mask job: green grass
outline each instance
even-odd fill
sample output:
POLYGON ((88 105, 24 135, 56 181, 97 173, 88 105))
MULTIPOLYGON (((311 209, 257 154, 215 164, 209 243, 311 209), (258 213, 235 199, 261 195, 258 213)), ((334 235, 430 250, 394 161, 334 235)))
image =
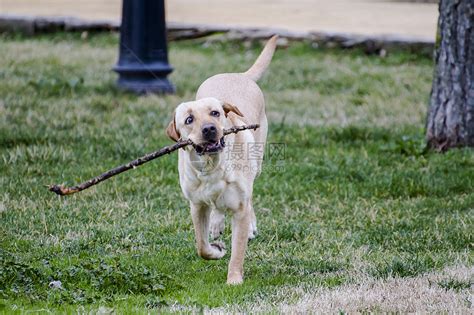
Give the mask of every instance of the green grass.
MULTIPOLYGON (((258 299, 274 303, 277 290, 294 287, 335 287, 348 283, 357 283, 357 273, 363 273, 378 278, 414 276, 456 264, 472 265, 474 197, 474 155, 471 149, 460 149, 441 154, 425 151, 423 127, 432 74, 432 61, 423 57, 396 51, 383 59, 356 51, 316 50, 302 43, 277 51, 269 73, 260 83, 265 94, 270 122, 269 142, 286 144, 284 161, 266 160, 265 170, 255 185, 255 201, 260 235, 250 243, 245 264, 245 282, 241 287, 224 286, 229 256, 219 261, 207 261, 197 258, 188 206, 180 191, 177 173, 177 155, 167 156, 76 195, 61 198, 47 191, 44 185, 54 183, 78 183, 105 170, 170 143, 163 132, 178 102, 192 99, 199 84, 210 75, 221 72, 244 71, 258 55, 260 47, 245 49, 237 43, 202 45, 198 42, 171 43, 170 58, 175 70, 171 78, 177 86, 177 95, 139 97, 118 91, 115 86, 116 75, 110 70, 117 58, 117 35, 98 35, 82 41, 78 35, 64 34, 30 38, 7 36, 0 38, 0 311, 51 310, 72 312, 107 307, 126 312, 140 312, 175 305, 200 309, 236 304, 247 305, 258 299), (63 289, 52 289, 47 286, 53 280, 61 280, 63 289)), ((439 285, 463 291, 468 285, 449 279, 439 285)), ((227 225, 225 240, 229 247, 229 229, 227 225)))

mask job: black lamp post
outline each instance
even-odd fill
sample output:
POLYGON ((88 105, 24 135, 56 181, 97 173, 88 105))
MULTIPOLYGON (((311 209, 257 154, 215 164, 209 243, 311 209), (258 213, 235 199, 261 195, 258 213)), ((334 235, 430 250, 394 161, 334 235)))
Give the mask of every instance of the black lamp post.
POLYGON ((167 79, 167 75, 171 73, 173 69, 168 63, 164 0, 123 0, 122 15, 122 23, 120 29, 120 38, 119 59, 114 69, 119 75, 117 83, 120 88, 141 94, 148 93, 173 93, 175 90, 171 82, 167 79))

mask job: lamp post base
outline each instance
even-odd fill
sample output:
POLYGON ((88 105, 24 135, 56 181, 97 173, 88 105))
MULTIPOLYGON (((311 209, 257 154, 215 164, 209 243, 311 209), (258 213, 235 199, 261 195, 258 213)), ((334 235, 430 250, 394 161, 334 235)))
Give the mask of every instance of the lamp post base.
POLYGON ((167 75, 173 70, 168 64, 152 64, 148 65, 144 64, 139 65, 117 65, 113 70, 119 74, 119 79, 117 80, 117 84, 120 89, 133 92, 139 94, 148 94, 152 93, 157 94, 170 94, 175 92, 175 86, 167 79, 167 75))
POLYGON ((120 77, 117 81, 117 84, 119 89, 131 92, 142 95, 143 94, 172 94, 176 92, 175 88, 171 82, 166 78, 155 78, 146 80, 140 79, 133 80, 129 78, 125 79, 120 77))

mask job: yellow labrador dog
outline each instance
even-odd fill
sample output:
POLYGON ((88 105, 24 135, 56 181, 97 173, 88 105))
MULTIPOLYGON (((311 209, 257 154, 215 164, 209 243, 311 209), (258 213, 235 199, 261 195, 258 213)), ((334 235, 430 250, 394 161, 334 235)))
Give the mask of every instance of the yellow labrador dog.
POLYGON ((263 74, 269 65, 276 47, 277 36, 273 36, 268 42, 253 66, 244 73, 226 73, 213 76, 202 83, 197 92, 196 100, 180 104, 174 112, 174 116, 167 129, 167 134, 172 140, 191 139, 195 145, 179 150, 179 174, 180 184, 185 197, 189 200, 194 227, 198 255, 205 259, 221 259, 225 254, 224 244, 220 242, 209 243, 209 234, 214 241, 223 233, 225 211, 232 212, 232 248, 227 278, 227 284, 240 284, 243 280, 243 263, 248 240, 254 237, 257 231, 256 219, 252 203, 253 183, 261 169, 268 126, 265 110, 264 97, 256 82, 263 74), (257 123, 261 125, 256 131, 248 130, 227 136, 224 143, 223 130, 230 127, 257 123), (248 159, 250 148, 257 143, 261 148, 256 152, 252 152, 252 158, 248 159), (239 153, 233 158, 229 158, 233 148, 239 147, 239 153))

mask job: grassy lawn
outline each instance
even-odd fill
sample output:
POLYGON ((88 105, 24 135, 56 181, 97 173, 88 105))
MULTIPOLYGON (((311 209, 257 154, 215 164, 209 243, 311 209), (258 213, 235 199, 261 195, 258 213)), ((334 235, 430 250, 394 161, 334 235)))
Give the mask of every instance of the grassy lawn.
MULTIPOLYGON (((245 266, 245 284, 231 288, 225 285, 228 255, 221 261, 204 261, 196 255, 191 217, 178 183, 176 154, 162 158, 76 195, 61 198, 47 191, 44 185, 55 183, 74 184, 170 143, 164 131, 175 105, 192 98, 199 84, 211 74, 246 70, 256 57, 261 47, 248 49, 236 44, 201 45, 195 42, 171 43, 170 58, 175 70, 171 78, 178 90, 176 95, 139 97, 118 91, 115 87, 116 75, 110 70, 117 58, 117 35, 97 35, 84 40, 71 34, 29 38, 0 36, 0 268, 0 312, 29 310, 145 312, 158 309, 166 311, 191 309, 248 310, 257 305, 265 310, 278 310, 281 303, 291 306, 308 293, 391 279, 414 279, 429 273, 441 275, 429 285, 436 289, 463 294, 472 292, 473 275, 474 155, 472 150, 460 149, 438 154, 424 150, 423 127, 432 76, 432 61, 426 57, 396 52, 382 58, 352 51, 314 49, 302 43, 277 51, 269 72, 260 83, 267 100, 267 111, 270 121, 269 142, 285 144, 285 160, 265 160, 266 169, 256 182, 254 196, 260 235, 249 244, 245 266), (443 270, 458 266, 467 268, 467 277, 443 276, 443 270), (61 281, 62 289, 48 288, 50 281, 61 281)), ((228 223, 224 241, 230 246, 228 223)))

